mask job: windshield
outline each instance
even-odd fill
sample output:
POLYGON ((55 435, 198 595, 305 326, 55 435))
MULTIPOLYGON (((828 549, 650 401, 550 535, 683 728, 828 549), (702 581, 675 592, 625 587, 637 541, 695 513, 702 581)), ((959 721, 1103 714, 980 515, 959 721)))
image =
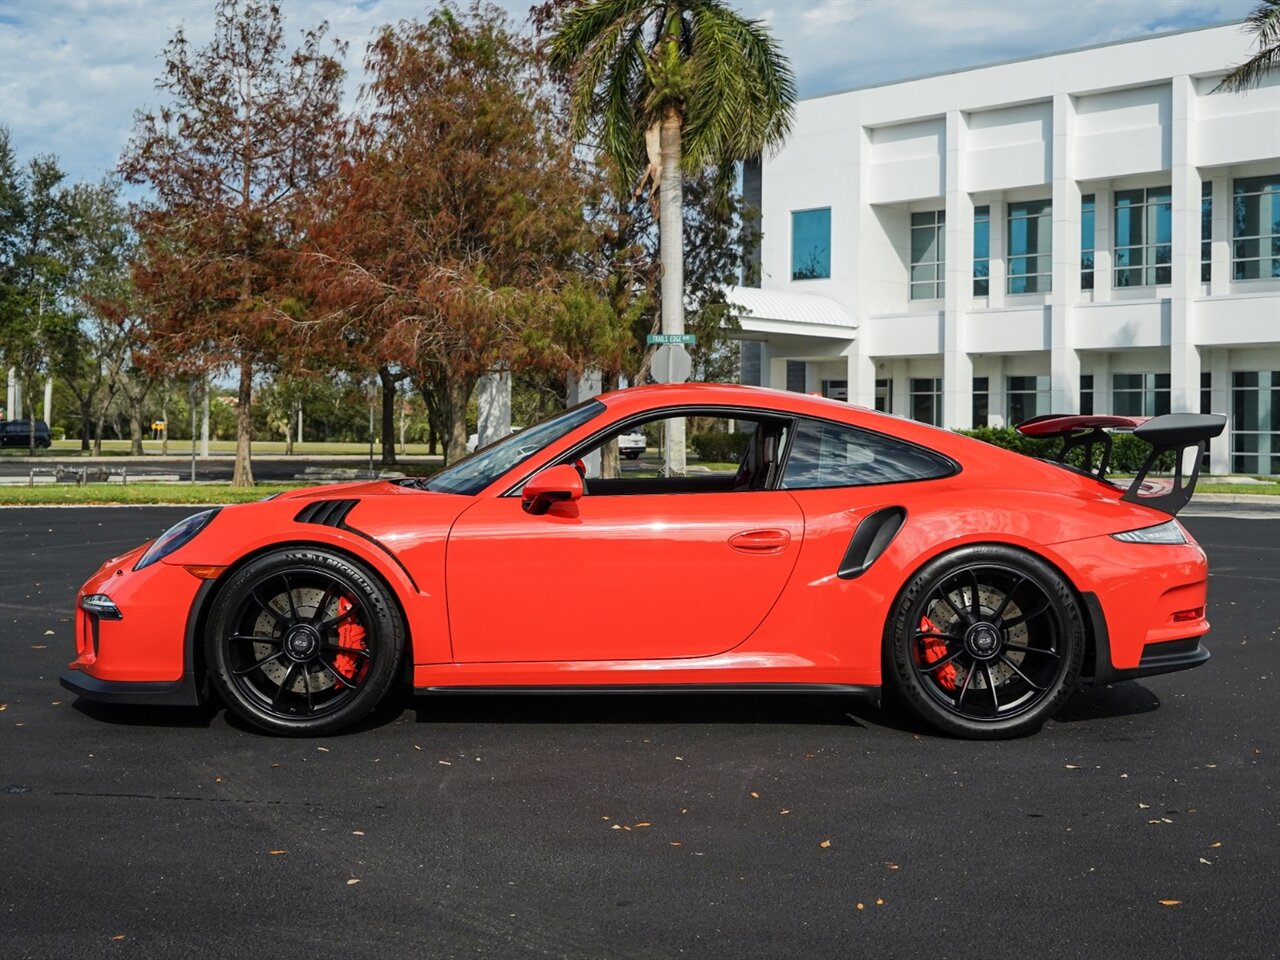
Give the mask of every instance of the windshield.
POLYGON ((497 479, 541 449, 565 436, 603 411, 605 406, 597 400, 591 399, 542 422, 491 444, 431 477, 424 488, 436 492, 475 495, 497 479))

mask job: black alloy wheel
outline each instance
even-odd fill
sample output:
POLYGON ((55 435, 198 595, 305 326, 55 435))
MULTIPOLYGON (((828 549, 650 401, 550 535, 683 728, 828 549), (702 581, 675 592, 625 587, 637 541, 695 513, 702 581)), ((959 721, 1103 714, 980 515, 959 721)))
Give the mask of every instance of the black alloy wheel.
POLYGON ((205 648, 212 678, 229 708, 244 721, 261 730, 284 735, 316 735, 332 732, 355 722, 381 703, 396 675, 404 644, 404 628, 400 614, 381 582, 364 567, 341 555, 318 549, 290 549, 259 557, 234 574, 220 591, 210 615, 205 648))
POLYGON ((1079 677, 1085 644, 1084 624, 1074 593, 1055 570, 1036 557, 1002 546, 967 547, 929 563, 899 596, 889 627, 886 670, 892 683, 919 717, 940 729, 966 738, 991 739, 1016 736, 1038 729, 1069 697, 1079 677))

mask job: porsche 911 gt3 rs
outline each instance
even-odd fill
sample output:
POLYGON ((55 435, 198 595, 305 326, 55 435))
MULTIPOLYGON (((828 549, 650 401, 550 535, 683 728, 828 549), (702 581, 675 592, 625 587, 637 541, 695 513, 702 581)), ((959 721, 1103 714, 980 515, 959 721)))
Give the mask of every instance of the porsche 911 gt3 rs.
POLYGON ((739 386, 691 384, 634 388, 597 397, 481 450, 427 479, 388 480, 299 489, 261 502, 200 512, 95 572, 76 597, 76 658, 60 680, 86 698, 129 703, 194 704, 215 696, 248 725, 284 736, 338 731, 370 712, 399 681, 421 691, 610 689, 843 691, 876 695, 886 686, 931 725, 958 736, 992 738, 1020 735, 1046 722, 1080 684, 1101 684, 1197 666, 1205 661, 1207 558, 1173 515, 1192 495, 1204 445, 1224 428, 1222 416, 1176 415, 1152 418, 1049 416, 1020 427, 1056 447, 1056 461, 1031 458, 925 425, 825 399, 739 386), (594 452, 614 438, 646 428, 657 434, 678 418, 690 432, 741 432, 738 463, 690 466, 687 476, 666 476, 640 461, 612 477, 593 476, 594 452), (1106 480, 1112 429, 1130 430, 1152 446, 1146 465, 1126 488, 1106 480), (649 615, 616 616, 641 596, 649 615), (1158 476, 1156 466, 1173 460, 1172 477, 1158 476))

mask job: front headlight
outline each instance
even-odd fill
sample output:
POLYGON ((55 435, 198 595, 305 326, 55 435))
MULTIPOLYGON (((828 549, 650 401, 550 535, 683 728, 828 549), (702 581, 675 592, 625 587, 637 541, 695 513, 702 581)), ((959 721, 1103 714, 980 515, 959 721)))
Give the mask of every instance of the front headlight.
POLYGON ((213 518, 221 508, 215 508, 188 517, 174 525, 152 543, 132 569, 139 570, 169 555, 194 538, 213 518))
POLYGON ((1111 535, 1114 539, 1131 543, 1173 545, 1184 544, 1188 542, 1185 533, 1176 520, 1172 519, 1164 523, 1153 526, 1111 535))

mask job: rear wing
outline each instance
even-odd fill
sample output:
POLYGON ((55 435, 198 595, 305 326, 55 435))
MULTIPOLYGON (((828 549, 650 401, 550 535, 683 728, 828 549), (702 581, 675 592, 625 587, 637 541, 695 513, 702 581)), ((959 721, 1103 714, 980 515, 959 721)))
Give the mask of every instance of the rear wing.
POLYGON ((1190 500, 1197 482, 1204 453, 1209 440, 1220 435, 1225 427, 1227 417, 1214 414, 1172 414, 1149 418, 1117 416, 1067 415, 1051 414, 1034 418, 1017 425, 1016 429, 1025 436, 1040 439, 1062 439, 1062 445, 1053 459, 1065 465, 1067 456, 1072 450, 1083 448, 1086 472, 1104 481, 1114 448, 1109 431, 1129 432, 1152 447, 1122 498, 1174 515, 1190 500), (1163 454, 1174 452, 1174 470, 1172 478, 1147 479, 1163 454), (1095 448, 1101 451, 1096 467, 1093 458, 1095 448))

